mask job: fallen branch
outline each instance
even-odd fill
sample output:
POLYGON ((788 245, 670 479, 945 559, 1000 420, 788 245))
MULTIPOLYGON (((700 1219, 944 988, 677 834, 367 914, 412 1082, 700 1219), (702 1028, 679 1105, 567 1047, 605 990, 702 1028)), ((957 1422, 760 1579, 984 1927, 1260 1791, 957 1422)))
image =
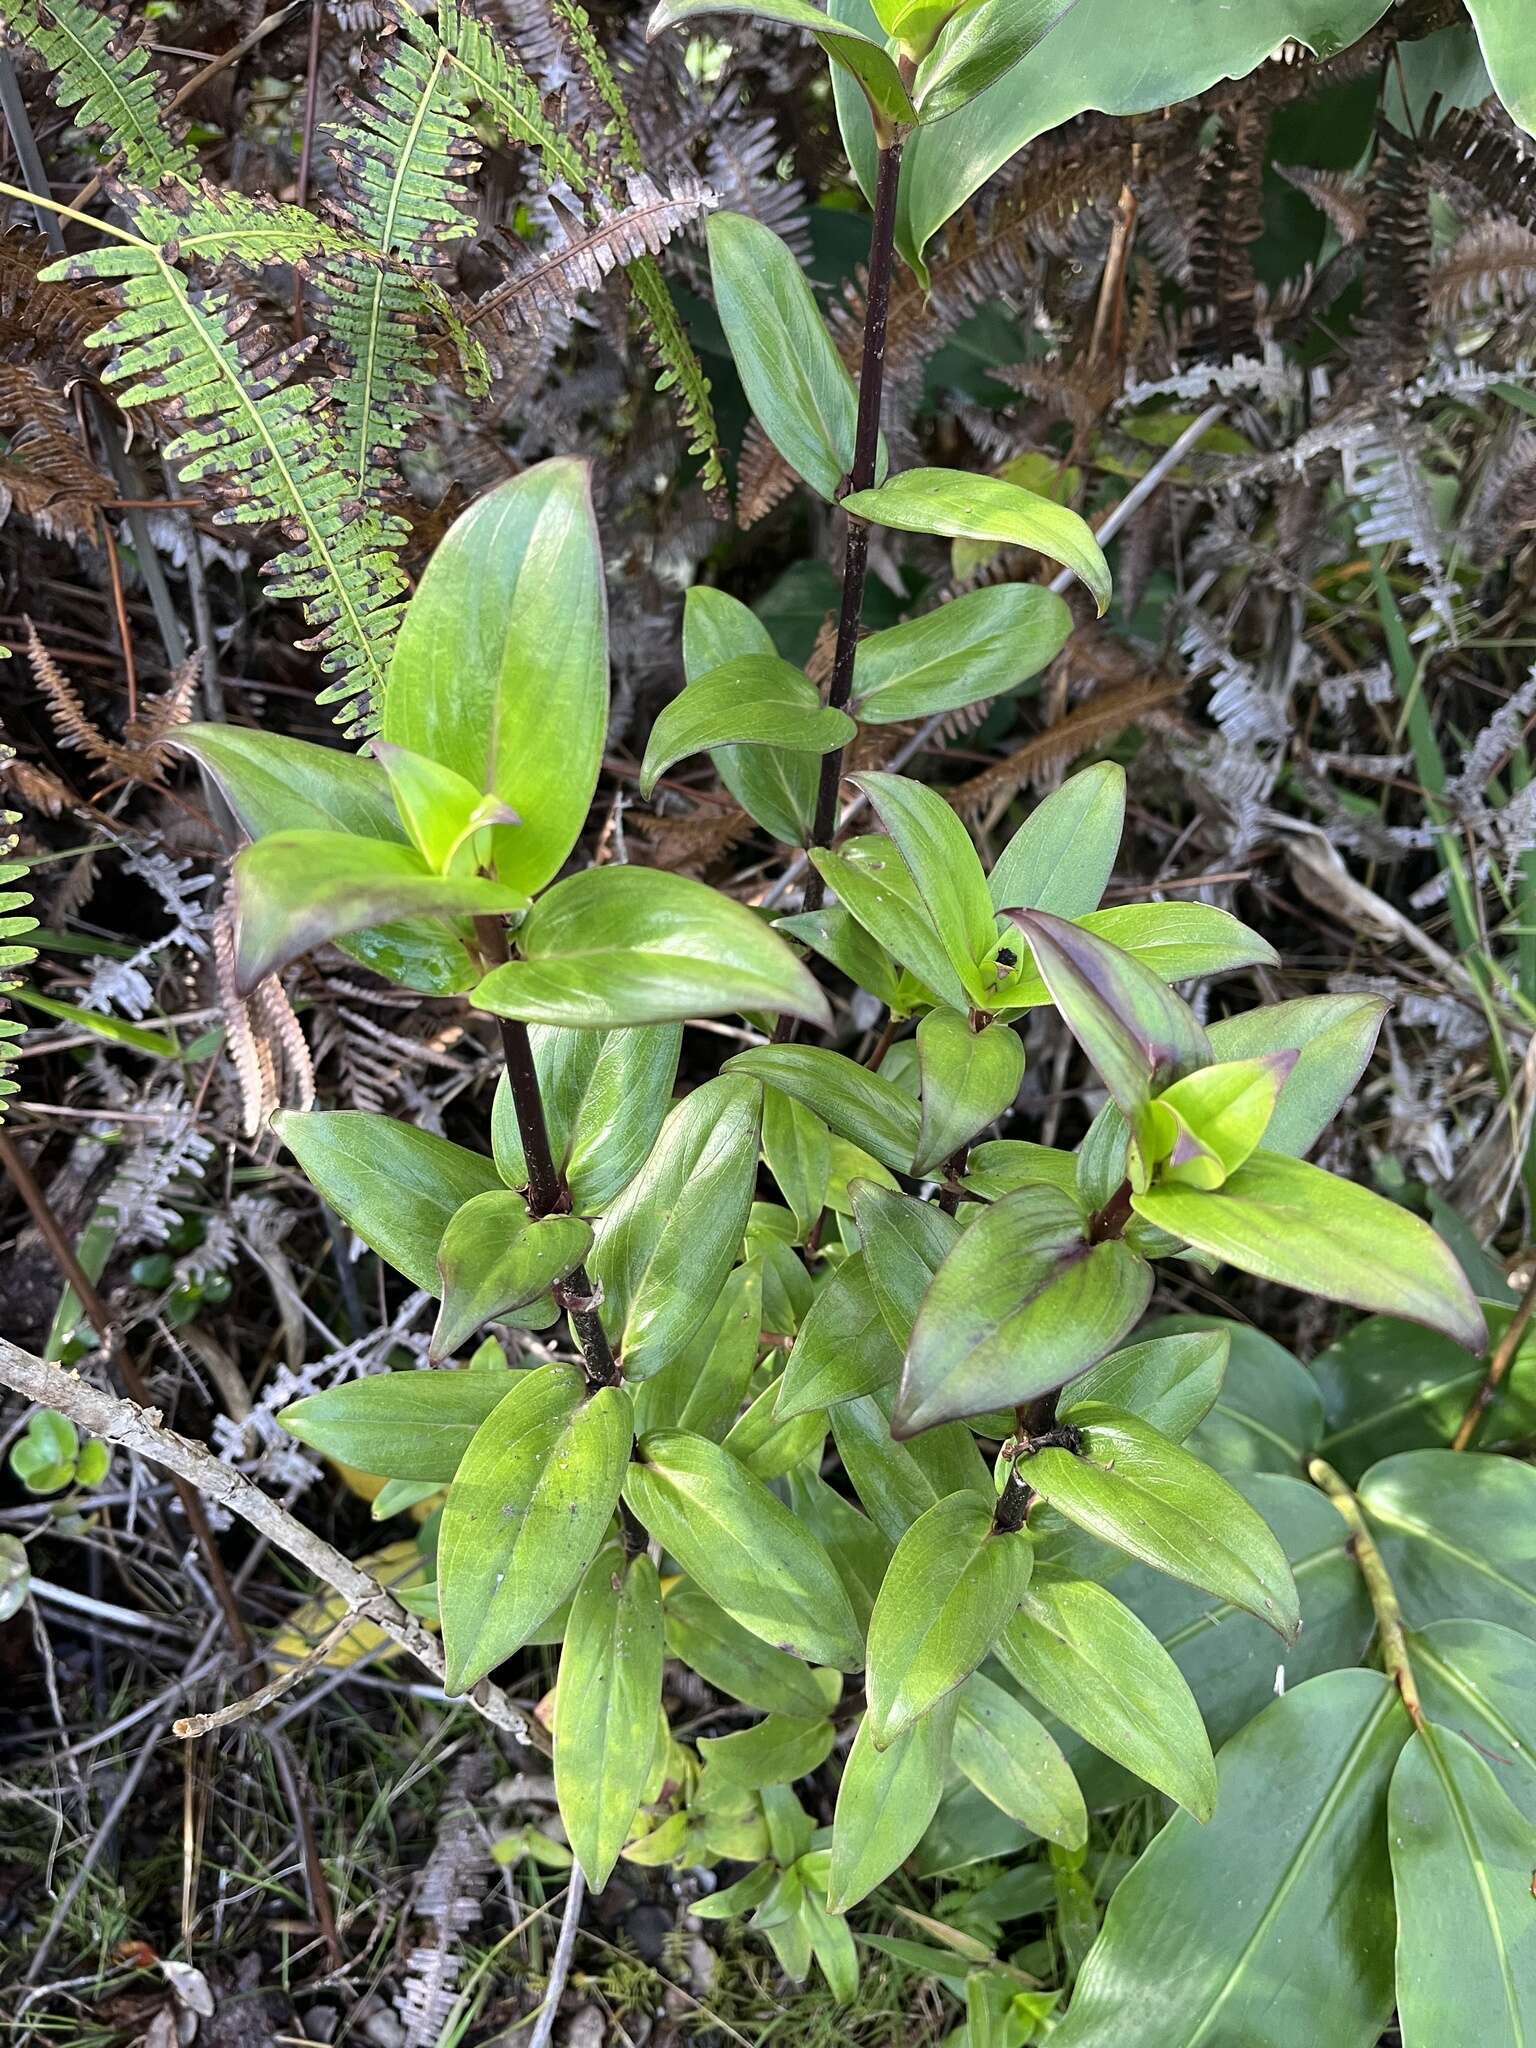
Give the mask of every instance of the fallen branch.
MULTIPOLYGON (((202 1446, 165 1427, 157 1411, 102 1392, 74 1374, 41 1360, 0 1337, 0 1384, 30 1400, 65 1415, 83 1432, 150 1460, 244 1521, 345 1600, 353 1619, 372 1623, 409 1653, 440 1683, 445 1673, 439 1641, 377 1581, 314 1533, 232 1467, 202 1446)), ((548 1743, 499 1687, 484 1679, 466 1699, 491 1725, 520 1741, 544 1749, 548 1743)))

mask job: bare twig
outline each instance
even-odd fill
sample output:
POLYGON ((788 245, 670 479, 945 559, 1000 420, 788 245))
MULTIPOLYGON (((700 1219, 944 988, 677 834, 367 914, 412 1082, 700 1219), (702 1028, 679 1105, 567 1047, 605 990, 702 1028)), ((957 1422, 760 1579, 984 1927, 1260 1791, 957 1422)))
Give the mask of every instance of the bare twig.
POLYGON ((330 1654, 357 1625, 357 1616, 349 1608, 302 1657, 281 1671, 255 1692, 212 1712, 185 1717, 174 1722, 173 1733, 181 1739, 194 1739, 242 1720, 260 1711, 287 1693, 305 1675, 326 1661, 330 1654))
POLYGON ((579 1865, 572 1866, 561 1927, 544 1998, 527 2048, 549 2048, 560 2001, 568 1976, 585 1896, 585 1882, 579 1865))
POLYGON ((1384 1668, 1396 1685, 1406 1709, 1416 1727, 1423 1726, 1422 1709, 1407 1648, 1402 1611, 1385 1563, 1369 1530, 1359 1500, 1341 1476, 1321 1458, 1314 1458, 1308 1465, 1309 1476, 1325 1492, 1351 1532, 1348 1548, 1362 1576, 1376 1618, 1384 1668))
POLYGON ((1510 1323, 1492 1355, 1484 1378, 1468 1405, 1452 1440, 1451 1448, 1459 1453, 1470 1446, 1484 1416, 1493 1403, 1512 1365, 1536 1312, 1536 1271, 1531 1279, 1510 1323))

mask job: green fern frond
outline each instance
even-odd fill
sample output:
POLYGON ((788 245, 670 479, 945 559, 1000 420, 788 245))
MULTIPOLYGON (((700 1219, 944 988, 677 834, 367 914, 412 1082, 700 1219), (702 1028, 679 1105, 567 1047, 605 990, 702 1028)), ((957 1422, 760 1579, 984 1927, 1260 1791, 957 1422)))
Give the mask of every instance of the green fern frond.
POLYGON ((485 111, 504 140, 536 150, 549 182, 564 181, 577 194, 586 191, 588 168, 579 148, 548 119, 538 85, 494 33, 458 0, 439 0, 437 30, 440 41, 461 79, 466 97, 485 111))
POLYGON ((673 403, 689 438, 689 452, 701 460, 701 486, 710 497, 724 490, 725 478, 711 396, 711 385, 684 330, 669 289, 653 257, 645 256, 632 263, 626 273, 658 366, 656 389, 675 392, 673 403))
POLYGON ((77 126, 105 137, 110 151, 121 154, 128 175, 137 185, 154 186, 169 178, 191 184, 199 175, 195 152, 169 126, 159 104, 156 76, 142 47, 127 41, 115 16, 77 0, 5 0, 0 9, 0 23, 42 58, 54 74, 50 89, 57 105, 72 113, 77 126))

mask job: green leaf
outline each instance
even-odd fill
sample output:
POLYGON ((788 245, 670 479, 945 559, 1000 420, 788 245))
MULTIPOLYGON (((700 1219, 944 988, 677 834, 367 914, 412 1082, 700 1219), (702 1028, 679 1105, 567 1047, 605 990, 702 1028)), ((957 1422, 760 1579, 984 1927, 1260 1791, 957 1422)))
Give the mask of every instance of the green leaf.
MULTIPOLYGON (((760 746, 713 748, 710 758, 730 794, 771 836, 789 845, 804 845, 811 835, 820 770, 815 756, 760 746)), ((743 656, 775 657, 777 650, 768 629, 744 603, 713 587, 694 584, 685 596, 683 634, 684 671, 690 687, 725 663, 743 656)))
POLYGON ((815 1718, 797 1718, 771 1713, 766 1719, 749 1728, 725 1736, 699 1739, 699 1754, 711 1774, 744 1791, 757 1791, 776 1785, 793 1783, 820 1768, 832 1751, 837 1731, 824 1714, 815 1718))
POLYGON ((1368 1470, 1358 1489, 1408 1621, 1415 1626, 1442 1619, 1481 1618, 1536 1636, 1536 1557, 1530 1534, 1536 1527, 1536 1470, 1509 1458, 1416 1450, 1386 1458, 1368 1470))
MULTIPOLYGON (((38 1012, 61 1021, 102 1040, 125 1047, 153 1058, 180 1060, 184 1053, 176 1038, 169 1033, 151 1030, 110 1014, 90 1010, 44 996, 31 989, 14 986, 7 975, 5 990, 7 999, 17 1001, 38 1012)), ((22 921, 0 918, 0 938, 8 937, 7 928, 19 930, 22 921)), ((0 950, 0 971, 4 971, 7 948, 0 950)), ((25 920, 25 928, 31 930, 36 920, 25 920)))
POLYGON ((1500 1787, 1532 1824, 1536 1822, 1536 1645, 1529 1636, 1487 1621, 1447 1620, 1408 1635, 1409 1652, 1424 1712, 1438 1723, 1453 1726, 1475 1743, 1493 1765, 1500 1787))
POLYGON ((1077 0, 981 0, 981 4, 960 9, 918 66, 912 85, 912 95, 921 123, 929 124, 961 110, 1027 56, 1073 8, 1077 0))
POLYGON ((1089 1246, 1077 1205, 1054 1187, 1026 1188, 991 1205, 971 1224, 934 1278, 912 1332, 893 1427, 905 1437, 950 1418, 981 1414, 1022 1403, 1063 1384, 1114 1349, 1137 1323, 1151 1294, 1151 1269, 1119 1239, 1089 1246))
POLYGON ((921 1075, 922 1126, 912 1171, 920 1175, 931 1171, 1014 1104, 1025 1070, 1023 1039, 1007 1024, 993 1023, 976 1032, 967 1019, 951 1009, 935 1009, 920 1020, 916 1033, 921 1075))
POLYGON ((786 1012, 825 1026, 831 1021, 826 1001, 813 978, 779 937, 746 907, 696 881, 655 869, 611 864, 576 874, 556 884, 537 901, 517 934, 521 958, 493 969, 472 993, 475 1007, 525 1021, 590 1028, 659 1023, 743 1011, 786 1012))
POLYGON ((1536 2011, 1536 1946, 1532 1940, 1532 1834, 1530 1824, 1504 1792, 1485 1758, 1456 1731, 1427 1722, 1413 1734, 1397 1761, 1390 1785, 1388 1829, 1398 1920, 1396 1987, 1399 2025, 1404 2048, 1434 2048, 1453 2039, 1474 2040, 1491 2048, 1527 2048, 1529 2020, 1536 2011))
POLYGON ((1298 2042, 1325 2038, 1331 2048, 1373 2048, 1391 2015, 1394 1916, 1385 1824, 1389 1781, 1410 1725, 1389 1682, 1373 1671, 1340 1671, 1317 1678, 1275 1702, 1222 1750, 1215 1818, 1202 1829, 1181 1813, 1156 1838, 1111 1897, 1102 1935, 1082 1969, 1066 2022, 1052 2035, 1053 2048, 1077 2048, 1123 2038, 1141 2048, 1183 2048, 1228 2041, 1246 2048, 1295 2048, 1298 2042))
POLYGON ((1272 1116, 1283 1082, 1296 1056, 1284 1051, 1245 1061, 1224 1063, 1194 1071, 1162 1092, 1150 1106, 1151 1154, 1159 1164, 1158 1185, 1186 1185, 1204 1192, 1222 1185, 1255 1151, 1272 1116))
POLYGON ((874 489, 855 492, 842 499, 844 509, 852 516, 904 531, 996 541, 1031 548, 1068 567, 1091 592, 1101 617, 1108 608, 1112 590, 1109 568, 1092 530, 1076 512, 1022 487, 995 477, 941 468, 921 468, 902 472, 874 489))
POLYGON ((474 1435, 512 1386, 504 1373, 437 1370, 380 1372, 298 1400, 280 1411, 279 1422, 287 1433, 333 1460, 391 1479, 444 1484, 452 1480, 474 1435))
POLYGON ((935 1205, 865 1181, 851 1183, 854 1211, 869 1279, 889 1334, 899 1349, 906 1346, 919 1308, 934 1275, 960 1236, 960 1224, 935 1205))
MULTIPOLYGON (((982 1201, 991 1202, 1024 1188, 1048 1186, 1078 1203, 1076 1155, 1022 1140, 991 1140, 972 1148, 962 1184, 966 1191, 982 1201)), ((1088 1212, 1085 1206, 1081 1211, 1086 1222, 1088 1212)))
POLYGON ((1182 1073, 1212 1063, 1209 1041, 1190 1009, 1151 968, 1105 939, 1046 911, 1016 911, 1009 913, 1028 939, 1039 971, 1060 1014, 1123 1114, 1135 1127, 1152 1094, 1182 1073))
POLYGON ((1487 1337, 1482 1313, 1453 1254, 1425 1222, 1375 1192, 1288 1157, 1258 1151, 1219 1191, 1208 1193, 1162 1186, 1133 1197, 1133 1209, 1147 1221, 1249 1274, 1368 1310, 1385 1311, 1441 1331, 1474 1353, 1483 1351, 1487 1337))
POLYGON ((378 1114, 358 1111, 281 1111, 272 1118, 273 1127, 323 1200, 375 1251, 417 1287, 435 1296, 438 1290, 437 1252, 449 1221, 463 1204, 502 1185, 491 1160, 434 1134, 378 1114))
POLYGON ((1210 1410, 1220 1394, 1231 1348, 1231 1336, 1225 1327, 1175 1332, 1154 1337, 1113 1353, 1064 1388, 1058 1407, 1058 1419, 1069 1422, 1084 1404, 1097 1404, 1137 1415, 1174 1443, 1183 1443, 1210 1410))
POLYGON ((952 1748, 953 1761, 971 1783, 1004 1812, 1033 1833, 1073 1850, 1082 1848, 1087 1840, 1087 1813, 1081 1791, 1057 1744, 1036 1717, 1006 1690, 978 1671, 961 1687, 952 1748))
POLYGON ((1323 1432, 1323 1407, 1313 1376, 1291 1353, 1250 1326, 1213 1316, 1165 1317, 1145 1327, 1148 1337, 1194 1330, 1221 1330, 1229 1336, 1231 1349, 1222 1389, 1214 1408, 1190 1438, 1191 1448, 1219 1469, 1231 1473, 1252 1471, 1299 1474, 1319 1448, 1323 1432))
POLYGON ((1216 1801, 1216 1771, 1197 1704, 1176 1664, 1142 1621, 1105 1587, 1041 1563, 1034 1572, 1020 1612, 1000 1636, 995 1653, 1006 1672, 1050 1712, 1107 1755, 1205 1821, 1216 1801))
POLYGON ((899 1016, 905 1007, 904 978, 898 967, 841 903, 831 902, 818 909, 775 919, 775 929, 812 949, 899 1016))
POLYGON ((995 1489, 970 1432, 957 1423, 945 1425, 906 1445, 895 1440, 891 1432, 889 1395, 877 1393, 840 1403, 828 1412, 838 1455, 863 1506, 890 1543, 897 1543, 910 1525, 935 1502, 961 1489, 975 1493, 990 1506, 995 1502, 995 1489))
POLYGON ((1295 1587, 1282 1549, 1262 1520, 1228 1483, 1141 1418, 1090 1402, 1076 1406, 1073 1419, 1083 1438, 1080 1455, 1054 1446, 1037 1452, 1022 1463, 1022 1474, 1041 1496, 1076 1525, 1159 1570, 1198 1586, 1266 1621, 1289 1641, 1301 1625, 1295 1587))
POLYGON ((801 1720, 823 1717, 828 1703, 817 1673, 798 1658, 771 1646, 743 1627, 696 1586, 683 1581, 667 1593, 663 1611, 667 1649, 714 1688, 747 1706, 801 1720))
POLYGON ((1221 1019, 1209 1028, 1211 1051, 1222 1061, 1242 1060, 1291 1049, 1298 1054, 1260 1147, 1265 1151, 1301 1156, 1308 1152, 1354 1090, 1371 1057, 1387 1006, 1381 998, 1344 995, 1325 995, 1266 1006, 1221 1019))
POLYGON ((507 1189, 476 1196, 455 1212, 444 1232, 437 1255, 442 1299, 429 1354, 435 1360, 452 1354, 485 1324, 536 1302, 583 1260, 592 1242, 591 1226, 577 1216, 559 1216, 531 1219, 523 1198, 507 1189))
POLYGON ((366 839, 406 841, 381 764, 367 756, 270 732, 230 725, 193 723, 174 728, 165 741, 169 747, 186 751, 211 773, 246 833, 253 839, 284 830, 340 831, 366 839))
POLYGON ((1103 762, 1073 775, 1041 802, 1013 835, 992 869, 988 883, 992 904, 1000 911, 1011 908, 1041 909, 1072 920, 1096 909, 1111 876, 1123 831, 1125 804, 1125 771, 1118 763, 1103 762))
MULTIPOLYGON (((681 1025, 673 1023, 603 1032, 534 1025, 529 1034, 554 1164, 570 1191, 573 1208, 580 1214, 601 1213, 634 1177, 649 1156, 670 1105, 681 1043, 681 1025)), ((498 1079, 492 1110, 492 1147, 498 1170, 509 1188, 524 1189, 528 1173, 510 1087, 504 1072, 498 1079)))
MULTIPOLYGON (((1468 1405, 1485 1379, 1486 1366, 1450 1339, 1391 1317, 1377 1316, 1359 1323, 1313 1360, 1312 1368, 1327 1414, 1327 1428, 1318 1447, 1321 1455, 1352 1482, 1372 1463, 1397 1451, 1449 1447, 1468 1405)), ((1479 1445, 1536 1435, 1536 1335, 1521 1341, 1482 1428, 1479 1445)), ((1484 1302, 1491 1339, 1499 1341, 1509 1325, 1510 1309, 1484 1302)))
POLYGON ((239 992, 248 993, 264 978, 327 940, 410 917, 455 914, 493 915, 525 909, 528 900, 516 888, 474 875, 436 875, 414 849, 394 841, 364 839, 333 831, 294 830, 270 834, 243 848, 232 869, 236 924, 236 979, 239 992))
POLYGON ((611 1541, 598 1550, 574 1597, 561 1652, 553 1709, 554 1777, 561 1822, 590 1889, 601 1892, 630 1833, 646 1788, 659 1733, 663 1662, 662 1606, 655 1565, 644 1551, 626 1563, 622 1542, 611 1541))
POLYGON ((967 593, 914 619, 868 635, 855 650, 851 709, 862 723, 879 725, 952 711, 1001 696, 1040 672, 1060 651, 1073 629, 1070 610, 1059 596, 1034 584, 1004 584, 967 593))
POLYGON ((523 822, 493 830, 497 871, 504 881, 533 895, 559 872, 583 829, 596 787, 609 710, 605 580, 586 463, 569 457, 540 461, 483 496, 460 515, 432 555, 397 634, 380 728, 384 739, 449 767, 477 790, 502 800, 523 822))
POLYGON ((975 1672, 1016 1609, 1029 1582, 1034 1550, 1025 1532, 996 1532, 990 1507, 972 1492, 960 1492, 936 1503, 907 1530, 898 1545, 877 1598, 870 1624, 866 1678, 870 1740, 881 1750, 975 1672))
POLYGON ((835 1811, 828 1893, 828 1908, 841 1913, 864 1898, 896 1870, 918 1844, 938 1805, 947 1773, 957 1702, 953 1698, 943 1701, 882 1751, 874 1746, 868 1714, 863 1717, 843 1771, 835 1811))
POLYGON ((579 1373, 565 1365, 548 1365, 521 1375, 477 1433, 459 1465, 444 1508, 438 1542, 438 1581, 445 1659, 445 1689, 451 1694, 466 1690, 523 1644, 533 1630, 573 1591, 598 1548, 618 1500, 633 1441, 631 1402, 623 1388, 605 1387, 588 1396, 579 1373))
POLYGON ((802 1239, 813 1229, 823 1210, 831 1169, 831 1138, 824 1120, 781 1090, 770 1086, 764 1090, 762 1129, 763 1156, 794 1217, 802 1239))
POLYGON ((895 1384, 901 1369, 902 1348, 890 1333, 880 1307, 863 1253, 846 1258, 824 1283, 797 1335, 776 1390, 776 1415, 781 1421, 827 1408, 895 1384))
POLYGON ((761 1090, 746 1077, 726 1075, 690 1093, 669 1114, 649 1160, 603 1218, 591 1260, 591 1274, 603 1290, 602 1318, 631 1379, 644 1379, 664 1366, 708 1318, 737 1256, 750 1213, 757 1163, 761 1090))
POLYGON ((376 738, 370 748, 386 771, 395 807, 410 842, 435 873, 493 871, 495 864, 494 827, 519 825, 519 816, 497 797, 484 795, 455 771, 429 758, 376 738))
POLYGON ((958 979, 974 1000, 980 1000, 983 988, 979 965, 996 943, 996 922, 983 871, 965 826, 936 790, 905 777, 873 772, 849 778, 870 800, 910 872, 922 902, 958 979))
POLYGON ((1493 85, 1507 111, 1528 134, 1536 135, 1536 53, 1532 49, 1529 22, 1517 0, 1468 0, 1468 9, 1477 30, 1482 53, 1493 85))
MULTIPOLYGON (((1166 984, 1212 976, 1250 965, 1278 966, 1278 958, 1268 943, 1228 913, 1206 904, 1172 902, 1122 905, 1090 911, 1071 921, 1078 929, 1110 944, 1166 984)), ((999 969, 998 991, 989 998, 994 1006, 1004 1002, 1010 1009, 1035 1007, 1053 1000, 1045 978, 1028 958, 1006 977, 999 969)))
POLYGON ((784 242, 767 227, 738 213, 718 212, 710 215, 707 236, 716 306, 748 401, 771 442, 792 469, 826 500, 834 502, 853 461, 857 413, 856 389, 830 338, 800 264, 784 242))
POLYGON ((649 799, 657 781, 675 762, 691 754, 729 746, 756 745, 820 755, 838 751, 855 736, 858 727, 845 712, 823 706, 815 685, 799 670, 773 655, 736 656, 693 681, 660 712, 651 728, 639 779, 640 795, 649 799))
POLYGON ((806 29, 830 59, 856 82, 871 108, 888 122, 909 124, 916 114, 896 63, 880 43, 833 20, 807 0, 770 0, 767 6, 745 0, 663 0, 648 20, 647 40, 653 39, 667 28, 714 14, 747 14, 754 18, 806 29))
POLYGON ((809 1662, 851 1671, 863 1665, 863 1643, 847 1595, 826 1552, 764 1484, 722 1448, 701 1437, 666 1430, 642 1439, 640 1463, 631 1464, 625 1483, 625 1500, 648 1531, 711 1598, 752 1634, 809 1662))
POLYGON ((808 1464, 819 1465, 826 1434, 826 1416, 817 1412, 805 1412, 787 1420, 776 1415, 777 1382, 768 1383, 722 1439, 722 1447, 758 1477, 770 1483, 808 1464))
POLYGON ((820 1047, 787 1044, 752 1047, 725 1062, 725 1072, 758 1080, 782 1091, 819 1117, 832 1131, 856 1144, 895 1171, 908 1171, 917 1141, 920 1117, 916 1103, 898 1087, 842 1054, 820 1047))
POLYGON ((638 1435, 662 1428, 679 1428, 720 1441, 740 1412, 758 1356, 762 1322, 762 1263, 755 1259, 736 1268, 728 1277, 711 1311, 690 1340, 661 1370, 634 1387, 638 1435))
POLYGON ((950 962, 948 951, 919 895, 912 874, 893 842, 881 835, 867 835, 844 843, 840 851, 812 849, 811 862, 840 901, 870 936, 916 976, 933 997, 963 1012, 971 1007, 973 996, 950 962))
POLYGON ((815 1472, 803 1464, 787 1476, 786 1489, 790 1508, 827 1550, 843 1584, 862 1630, 865 1634, 893 1547, 875 1523, 815 1472))

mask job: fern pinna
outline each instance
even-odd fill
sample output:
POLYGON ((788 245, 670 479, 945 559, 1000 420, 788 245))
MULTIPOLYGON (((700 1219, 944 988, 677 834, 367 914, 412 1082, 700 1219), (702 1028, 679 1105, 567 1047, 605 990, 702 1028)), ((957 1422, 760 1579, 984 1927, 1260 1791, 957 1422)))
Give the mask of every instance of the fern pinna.
POLYGON ((542 179, 581 209, 586 264, 557 245, 535 264, 549 299, 569 302, 616 267, 627 267, 662 389, 671 390, 709 490, 721 481, 708 386, 653 255, 711 200, 697 180, 671 196, 611 168, 639 169, 621 97, 579 6, 561 4, 560 20, 609 117, 607 134, 568 135, 552 118, 543 91, 510 48, 463 0, 443 0, 423 14, 403 0, 380 0, 381 34, 329 140, 336 187, 319 213, 209 186, 167 106, 145 48, 128 41, 116 12, 87 0, 0 0, 0 24, 45 62, 55 98, 110 151, 107 189, 117 217, 110 224, 40 201, 109 239, 56 265, 48 276, 110 286, 120 311, 89 340, 110 352, 105 374, 123 403, 155 409, 174 431, 166 455, 184 482, 202 484, 230 524, 278 527, 288 545, 265 568, 272 594, 298 602, 327 676, 320 697, 355 737, 376 727, 405 577, 399 560, 410 529, 396 509, 399 456, 420 430, 446 372, 474 400, 489 389, 488 316, 511 306, 498 292, 476 309, 458 295, 451 248, 478 231, 465 186, 485 139, 532 153, 542 179), (319 338, 282 341, 266 327, 240 274, 290 266, 324 301, 319 338))

